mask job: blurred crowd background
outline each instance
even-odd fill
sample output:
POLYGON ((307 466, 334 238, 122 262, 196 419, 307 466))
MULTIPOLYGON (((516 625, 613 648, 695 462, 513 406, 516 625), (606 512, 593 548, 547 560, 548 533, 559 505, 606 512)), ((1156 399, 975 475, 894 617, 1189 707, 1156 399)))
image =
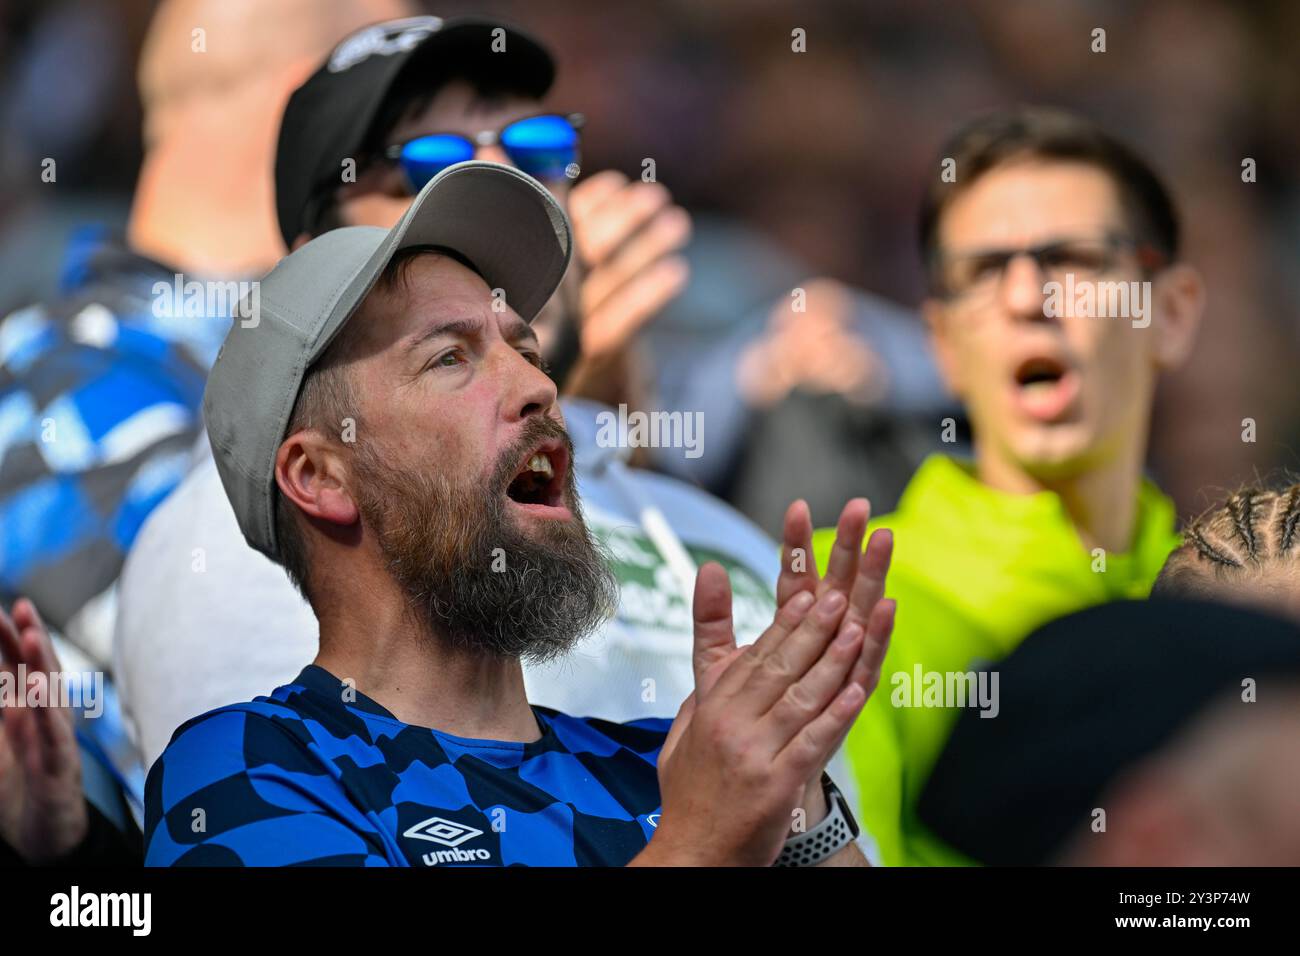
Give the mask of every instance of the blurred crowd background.
MULTIPOLYGON (((1300 4, 1285 0, 1238 3, 1203 0, 982 0, 958 4, 920 0, 823 0, 797 4, 775 0, 603 0, 447 0, 424 6, 435 15, 484 14, 522 25, 552 47, 561 70, 551 104, 585 113, 584 169, 616 168, 639 176, 645 158, 695 220, 692 281, 687 293, 643 333, 666 409, 743 403, 734 376, 704 374, 712 355, 727 369, 768 325, 774 304, 809 277, 824 277, 912 310, 924 290, 916 249, 916 209, 940 143, 955 126, 980 110, 1021 102, 1050 103, 1081 111, 1130 141, 1167 176, 1183 208, 1187 257, 1206 273, 1210 298, 1207 322, 1192 363, 1164 385, 1153 435, 1152 473, 1189 515, 1243 482, 1299 465, 1300 429, 1294 397, 1300 346, 1300 90, 1300 4), (807 53, 791 52, 793 29, 806 30, 807 53), (1106 52, 1089 49, 1095 26, 1106 29, 1106 52), (1242 162, 1254 159, 1257 182, 1242 182, 1242 162), (1256 422, 1256 442, 1241 440, 1246 418, 1256 422)), ((0 0, 0 311, 52 296, 68 242, 87 224, 122 227, 141 156, 140 112, 133 71, 153 3, 148 0, 0 0), (57 184, 41 182, 41 160, 59 156, 57 184)), ((705 419, 706 442, 732 437, 740 445, 688 476, 730 499, 771 531, 774 519, 763 497, 746 492, 745 468, 790 473, 794 493, 807 464, 772 452, 762 438, 781 422, 775 407, 758 407, 743 422, 723 410, 705 419)), ((871 419, 870 399, 846 402, 812 380, 799 387, 811 403, 831 401, 848 424, 871 419)), ((919 401, 925 432, 938 441, 941 403, 919 401)), ((839 505, 814 501, 814 519, 831 521, 839 505)), ((876 509, 893 505, 888 481, 876 509)))

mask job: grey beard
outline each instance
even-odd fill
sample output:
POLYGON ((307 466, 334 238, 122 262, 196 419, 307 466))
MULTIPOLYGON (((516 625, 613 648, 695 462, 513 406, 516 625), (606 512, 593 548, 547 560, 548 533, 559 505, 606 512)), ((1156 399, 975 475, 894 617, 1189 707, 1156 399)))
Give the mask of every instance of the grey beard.
POLYGON ((565 499, 574 516, 571 522, 539 522, 533 535, 525 534, 508 515, 504 492, 524 451, 548 437, 569 437, 557 423, 536 418, 526 429, 519 443, 502 454, 496 473, 486 487, 481 483, 453 485, 444 475, 402 474, 385 465, 367 444, 356 444, 359 505, 367 524, 374 530, 388 569, 406 594, 411 608, 430 632, 456 650, 539 663, 559 658, 614 613, 618 600, 617 581, 581 514, 572 467, 567 474, 565 499))
POLYGON ((584 524, 580 540, 573 534, 553 548, 539 545, 516 533, 511 543, 483 541, 476 558, 460 565, 435 587, 424 586, 419 594, 409 591, 428 622, 456 648, 481 651, 491 655, 539 663, 562 656, 609 617, 617 606, 617 582, 584 524), (494 561, 501 570, 492 570, 494 561))

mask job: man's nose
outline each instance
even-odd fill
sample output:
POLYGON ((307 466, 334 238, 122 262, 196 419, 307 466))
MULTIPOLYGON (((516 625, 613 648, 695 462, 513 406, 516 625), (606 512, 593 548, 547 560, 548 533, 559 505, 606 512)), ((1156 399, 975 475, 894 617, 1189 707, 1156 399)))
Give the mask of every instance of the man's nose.
POLYGON ((496 162, 508 165, 514 165, 510 157, 499 144, 492 144, 490 145, 478 146, 475 151, 474 159, 496 162))
POLYGON ((558 391, 555 383, 547 374, 512 347, 504 346, 503 372, 508 383, 503 412, 509 421, 520 421, 539 414, 547 414, 554 406, 558 397, 558 391))
POLYGON ((1045 295, 1044 288, 1045 278, 1035 259, 1028 255, 1018 255, 1011 258, 1006 264, 1000 288, 1000 295, 1004 307, 1010 315, 1018 319, 1029 321, 1045 319, 1044 307, 1045 295))

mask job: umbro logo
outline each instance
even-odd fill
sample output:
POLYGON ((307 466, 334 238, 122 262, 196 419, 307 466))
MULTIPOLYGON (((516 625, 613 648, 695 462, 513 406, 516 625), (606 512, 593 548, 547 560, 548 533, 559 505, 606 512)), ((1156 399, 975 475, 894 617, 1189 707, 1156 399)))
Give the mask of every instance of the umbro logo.
POLYGON ((475 862, 491 860, 491 854, 486 848, 460 849, 460 845, 483 834, 482 830, 440 817, 435 816, 414 824, 403 833, 404 837, 428 841, 448 848, 423 854, 422 860, 428 867, 447 862, 475 862))
POLYGON ((456 847, 468 840, 483 834, 481 830, 435 816, 413 825, 404 832, 405 837, 430 841, 448 847, 456 847))

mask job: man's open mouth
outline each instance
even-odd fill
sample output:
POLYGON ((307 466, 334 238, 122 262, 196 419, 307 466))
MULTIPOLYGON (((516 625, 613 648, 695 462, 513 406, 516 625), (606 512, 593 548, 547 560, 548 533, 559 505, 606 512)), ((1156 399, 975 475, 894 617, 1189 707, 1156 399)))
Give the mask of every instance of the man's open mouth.
POLYGON ((556 516, 568 511, 564 498, 565 481, 569 465, 569 454, 563 443, 548 440, 525 455, 513 479, 506 489, 506 496, 513 502, 533 512, 544 514, 554 510, 556 516))
POLYGON ((1035 357, 1022 362, 1016 371, 1015 377, 1018 385, 1024 390, 1044 390, 1055 386, 1064 376, 1067 370, 1063 364, 1053 359, 1044 357, 1035 357))
POLYGON ((1080 378, 1065 362, 1050 356, 1036 356, 1027 359, 1017 366, 1014 375, 1017 404, 1031 417, 1044 421, 1058 420, 1068 412, 1078 396, 1080 378))

